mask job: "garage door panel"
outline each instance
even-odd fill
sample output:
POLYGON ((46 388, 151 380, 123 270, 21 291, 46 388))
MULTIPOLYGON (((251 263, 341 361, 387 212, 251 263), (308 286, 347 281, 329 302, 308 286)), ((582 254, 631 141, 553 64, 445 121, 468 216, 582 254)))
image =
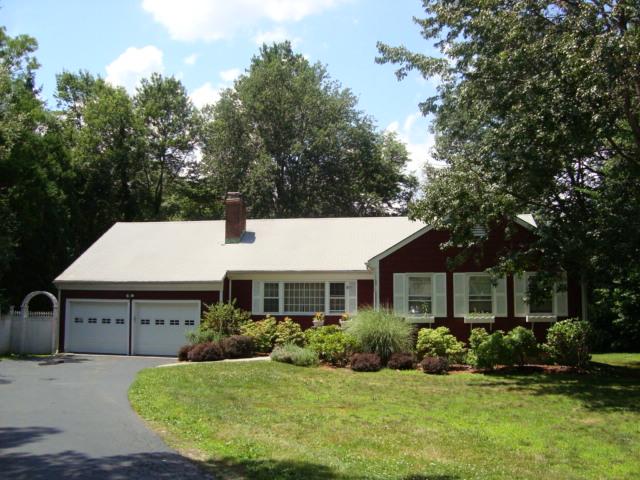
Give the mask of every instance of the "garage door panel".
POLYGON ((67 307, 65 337, 65 350, 69 352, 88 353, 123 354, 128 354, 129 332, 129 306, 128 301, 80 300, 68 300, 67 307))
POLYGON ((158 355, 175 356, 179 348, 186 343, 186 332, 196 329, 199 324, 200 312, 200 301, 134 301, 133 314, 133 354, 144 355, 158 355))

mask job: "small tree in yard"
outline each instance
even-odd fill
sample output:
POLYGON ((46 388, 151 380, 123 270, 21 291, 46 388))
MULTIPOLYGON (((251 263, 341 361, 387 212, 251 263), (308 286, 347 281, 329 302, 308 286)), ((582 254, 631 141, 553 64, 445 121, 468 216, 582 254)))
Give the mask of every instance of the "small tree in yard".
POLYGON ((539 351, 538 344, 532 331, 521 326, 518 326, 507 333, 505 340, 507 343, 511 352, 513 360, 520 366, 523 366, 527 361, 529 359, 535 356, 539 351))
POLYGON ((547 332, 547 340, 543 347, 545 351, 549 354, 553 361, 559 364, 577 367, 585 367, 591 359, 590 350, 590 341, 591 329, 588 322, 575 319, 569 319, 555 323, 547 332))
POLYGON ((206 311, 203 316, 199 328, 202 331, 211 331, 216 332, 222 336, 226 336, 239 334, 242 326, 249 322, 252 319, 250 313, 237 307, 235 299, 230 303, 224 303, 220 302, 206 306, 206 311))
POLYGON ((434 329, 430 328, 419 329, 416 348, 419 361, 425 356, 436 357, 445 357, 453 362, 461 361, 465 351, 463 343, 459 341, 452 335, 447 327, 438 327, 434 329))

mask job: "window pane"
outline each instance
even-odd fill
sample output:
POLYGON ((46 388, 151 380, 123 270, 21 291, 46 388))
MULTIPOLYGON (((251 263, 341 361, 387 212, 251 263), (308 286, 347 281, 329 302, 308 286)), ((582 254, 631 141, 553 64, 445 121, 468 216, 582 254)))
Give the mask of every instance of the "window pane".
POLYGON ((279 299, 277 298, 265 298, 264 301, 264 312, 269 313, 278 312, 279 308, 279 299))
POLYGON ((427 298, 411 297, 409 299, 409 314, 432 314, 432 307, 431 298, 427 298))
POLYGON ((409 296, 431 296, 432 291, 431 286, 431 277, 409 277, 409 296))
POLYGON ((345 284, 341 282, 339 283, 330 283, 330 296, 339 296, 344 297, 345 295, 345 284))
POLYGON ((325 283, 284 283, 284 306, 285 312, 299 312, 304 313, 323 312, 325 309, 325 283))
POLYGON ((530 305, 529 304, 529 309, 530 313, 552 313, 553 308, 552 307, 552 299, 550 294, 547 298, 544 298, 537 301, 532 301, 530 305))
POLYGON ((330 298, 330 303, 329 308, 331 313, 335 313, 337 312, 341 313, 345 311, 345 301, 344 297, 332 297, 334 298, 330 298))
POLYGON ((279 284, 270 282, 271 283, 265 283, 264 286, 264 297, 278 297, 279 295, 279 284))
POLYGON ((488 300, 484 299, 469 299, 469 313, 481 313, 492 314, 492 302, 489 298, 488 300))
POLYGON ((470 276, 469 279, 469 295, 477 295, 492 296, 492 286, 490 277, 484 276, 470 276))

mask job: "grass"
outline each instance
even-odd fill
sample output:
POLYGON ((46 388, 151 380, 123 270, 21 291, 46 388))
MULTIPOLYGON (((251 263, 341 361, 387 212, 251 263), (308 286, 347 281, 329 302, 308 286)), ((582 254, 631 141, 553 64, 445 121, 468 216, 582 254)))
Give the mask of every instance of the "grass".
POLYGON ((615 366, 640 369, 640 353, 606 353, 602 354, 592 354, 592 361, 595 362, 615 366))
POLYGON ((219 478, 284 479, 487 479, 539 479, 640 478, 640 377, 634 369, 602 366, 589 375, 507 375, 453 374, 446 376, 429 376, 416 371, 382 371, 375 373, 357 373, 344 369, 304 368, 273 362, 218 363, 145 370, 140 373, 130 390, 131 405, 174 447, 215 470, 219 478))

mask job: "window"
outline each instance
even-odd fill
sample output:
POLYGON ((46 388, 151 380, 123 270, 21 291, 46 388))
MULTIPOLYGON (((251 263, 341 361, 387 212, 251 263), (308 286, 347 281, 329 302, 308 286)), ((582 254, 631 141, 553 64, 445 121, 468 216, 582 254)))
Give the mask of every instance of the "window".
POLYGON ((83 323, 83 319, 80 317, 75 317, 74 319, 74 323, 83 323))
POLYGON ((185 326, 194 326, 195 324, 195 320, 185 320, 184 323, 185 326))
POLYGON ((176 319, 171 319, 173 320, 170 320, 169 324, 173 326, 179 326, 180 322, 180 321, 176 319))
POLYGON ((318 312, 324 312, 325 308, 325 284, 320 282, 314 283, 305 283, 298 282, 294 283, 284 283, 284 308, 285 312, 309 313, 318 312))
POLYGON ((119 325, 124 325, 124 319, 120 318, 119 318, 115 320, 115 323, 119 325))
POLYGON ((109 318, 102 318, 102 324, 109 324, 111 323, 111 319, 109 318))
POLYGON ((156 319, 155 321, 155 325, 157 326, 161 326, 165 324, 165 323, 164 319, 156 319))
POLYGON ((150 325, 150 320, 148 319, 141 319, 141 325, 150 325))
POLYGON ((88 323, 91 324, 95 324, 97 323, 97 319, 95 318, 88 318, 88 323))
POLYGON ((468 308, 469 313, 477 313, 490 314, 493 312, 492 291, 491 277, 487 276, 473 275, 468 278, 469 283, 468 308))
POLYGON ((264 283, 264 285, 263 311, 266 313, 273 313, 279 311, 279 283, 275 282, 264 283))
MULTIPOLYGON (((551 314, 553 311, 553 301, 551 291, 549 294, 543 297, 529 303, 529 313, 536 314, 551 314)), ((530 276, 528 282, 530 286, 532 282, 532 276, 530 276)))
POLYGON ((345 292, 345 283, 329 283, 329 313, 341 313, 345 312, 345 292))
POLYGON ((429 276, 410 276, 408 279, 408 314, 417 315, 432 314, 432 278, 429 276))

